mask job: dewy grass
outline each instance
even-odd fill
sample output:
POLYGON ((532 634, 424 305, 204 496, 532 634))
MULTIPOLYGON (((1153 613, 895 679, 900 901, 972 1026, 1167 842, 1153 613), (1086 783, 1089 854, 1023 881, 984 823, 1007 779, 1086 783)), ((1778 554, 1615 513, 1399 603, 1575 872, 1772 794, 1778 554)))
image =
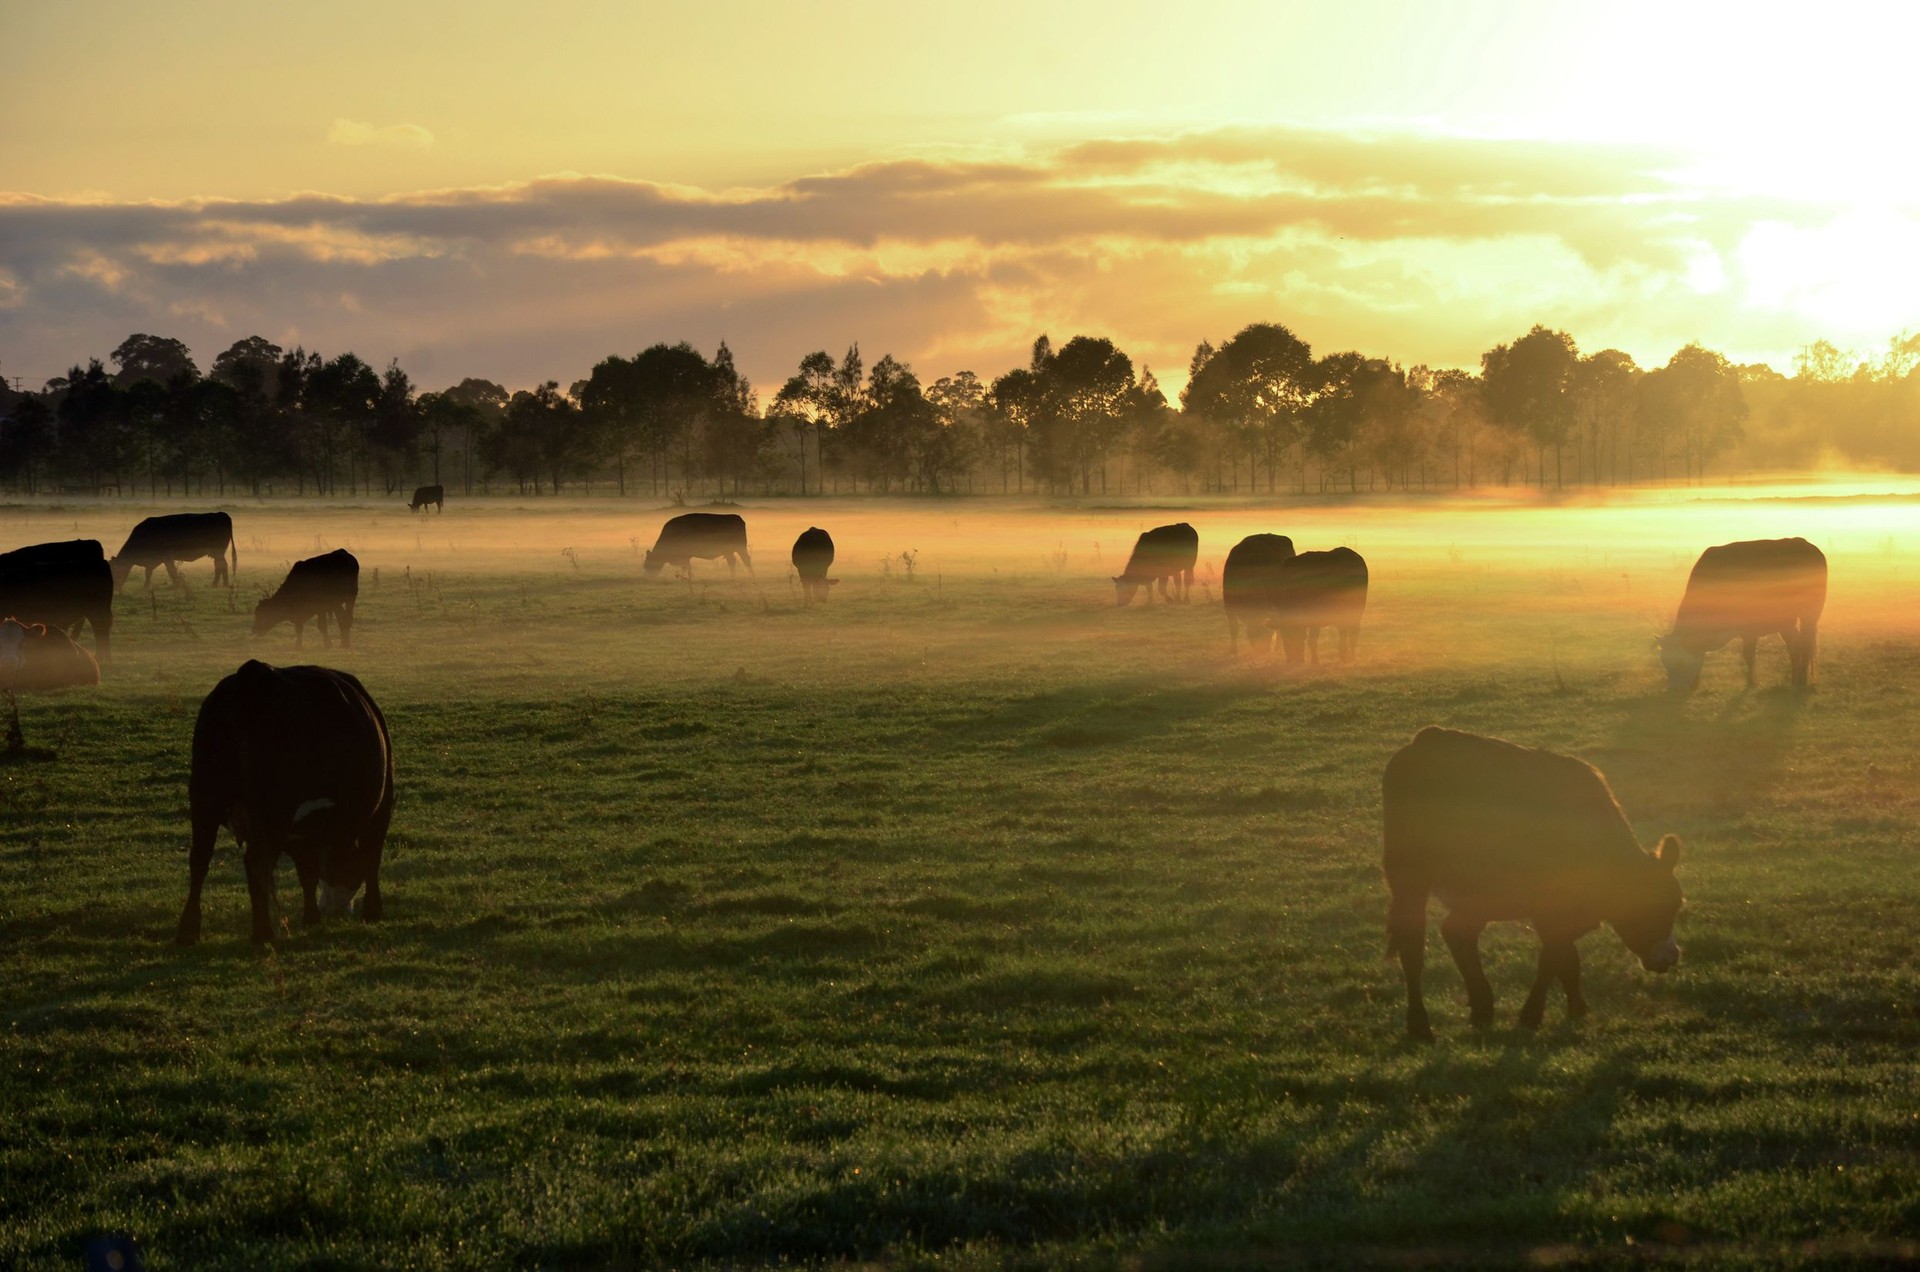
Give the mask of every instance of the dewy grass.
MULTIPOLYGON (((746 509, 758 572, 645 580, 635 555, 667 513, 618 502, 466 505, 427 519, 366 507, 237 506, 241 587, 231 600, 190 564, 188 589, 125 592, 104 685, 23 703, 31 759, 0 765, 0 1266, 71 1267, 92 1235, 130 1231, 157 1268, 731 1265, 775 1261, 994 1266, 1599 1261, 1637 1251, 1752 1265, 1911 1256, 1920 1222, 1915 723, 1914 506, 1732 498, 1625 506, 1063 509, 987 504, 798 503, 746 509), (1670 829, 1687 839, 1681 970, 1653 979, 1604 931, 1584 940, 1591 1018, 1569 1024, 1556 997, 1537 1036, 1513 1026, 1534 956, 1530 933, 1497 925, 1483 944, 1501 1015, 1476 1035, 1438 936, 1428 942, 1436 1047, 1403 1044, 1398 971, 1384 960, 1378 781, 1386 757, 1429 722, 1575 751, 1604 769, 1644 842, 1670 829), (200 697, 245 657, 325 661, 361 675, 390 717, 401 792, 386 867, 387 921, 300 928, 291 869, 281 870, 284 939, 255 950, 237 854, 223 837, 197 948, 169 944, 185 891, 187 747, 200 697), (1834 570, 1814 693, 1792 696, 1777 641, 1763 647, 1761 687, 1744 690, 1735 651, 1711 656, 1698 694, 1671 703, 1650 644, 1703 545, 1787 532, 1820 541, 1834 570), (1301 671, 1227 652, 1217 565, 1235 537, 1258 528, 1362 550, 1375 580, 1356 664, 1301 671), (363 561, 354 651, 247 638, 248 608, 293 558, 344 545, 363 561), (1109 578, 1140 528, 1179 519, 1201 529, 1195 603, 1113 608, 1109 578), (810 523, 841 545, 832 600, 803 607, 784 549, 810 523), (919 549, 914 581, 877 565, 904 542, 919 549)), ((7 509, 5 544, 98 533, 112 547, 145 508, 7 509)))

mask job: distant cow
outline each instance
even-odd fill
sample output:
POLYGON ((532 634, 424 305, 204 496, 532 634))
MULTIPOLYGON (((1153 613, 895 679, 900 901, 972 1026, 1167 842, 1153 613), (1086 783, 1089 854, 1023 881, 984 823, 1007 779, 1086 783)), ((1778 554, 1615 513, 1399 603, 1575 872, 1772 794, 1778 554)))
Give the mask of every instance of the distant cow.
POLYGON ((1427 727, 1389 760, 1384 773, 1384 869, 1390 892, 1387 953, 1400 959, 1407 990, 1407 1033, 1420 1041, 1433 1038, 1421 993, 1428 896, 1437 897, 1448 910, 1440 929, 1465 981, 1473 1025, 1486 1026, 1493 1020, 1493 992, 1480 964, 1477 937, 1490 920, 1530 921, 1541 941, 1537 975, 1518 1019, 1528 1029, 1540 1025, 1547 992, 1556 978, 1565 989, 1570 1017, 1584 1016, 1576 939, 1605 922, 1651 972, 1669 972, 1681 957, 1671 931, 1683 897, 1674 873, 1681 842, 1668 834, 1653 855, 1642 850, 1600 771, 1576 758, 1449 729, 1427 727))
POLYGON ((417 511, 432 503, 438 512, 444 512, 444 487, 438 484, 417 487, 409 504, 410 511, 417 511))
POLYGON ((98 540, 74 540, 23 547, 0 555, 0 614, 12 614, 24 623, 42 623, 77 637, 81 623, 90 625, 99 661, 109 662, 115 583, 98 540))
POLYGON ((78 645, 63 631, 38 623, 24 624, 10 617, 0 621, 0 689, 23 691, 40 691, 99 684, 99 669, 94 657, 78 645))
POLYGON ((1150 605, 1156 584, 1162 598, 1188 601, 1198 550, 1198 534, 1190 524, 1182 522, 1150 529, 1139 535, 1123 573, 1114 577, 1116 606, 1127 606, 1141 586, 1145 586, 1150 605))
POLYGON ((237 573, 237 550, 230 515, 222 511, 205 513, 176 513, 146 518, 136 525, 123 547, 110 561, 116 590, 123 586, 133 567, 145 567, 145 584, 150 589, 152 572, 156 566, 164 566, 171 581, 178 586, 180 576, 176 563, 210 557, 214 560, 214 586, 233 582, 225 554, 233 552, 232 573, 237 573))
POLYGON ((1658 641, 1672 693, 1689 694, 1697 685, 1706 653, 1721 647, 1740 636, 1748 686, 1754 686, 1756 649, 1759 637, 1777 632, 1785 641, 1790 658, 1792 684, 1796 689, 1808 686, 1827 589, 1827 561, 1819 548, 1801 538, 1736 542, 1708 548, 1694 565, 1672 631, 1658 641))
POLYGON ((646 552, 643 567, 647 574, 656 574, 666 565, 676 565, 691 577, 691 559, 726 557, 730 577, 734 576, 736 555, 752 574, 744 519, 737 514, 687 513, 669 519, 664 525, 653 547, 646 552))
POLYGON ((1271 622, 1280 602, 1282 566, 1295 552, 1289 537, 1264 532, 1247 536, 1231 549, 1223 566, 1221 580, 1223 602, 1229 626, 1230 652, 1237 653, 1238 633, 1244 627, 1250 646, 1271 650, 1274 633, 1271 622))
POLYGON ((1340 662, 1352 660, 1367 597, 1368 573, 1364 559, 1350 548, 1338 547, 1330 550, 1301 552, 1283 561, 1280 572, 1280 595, 1274 621, 1289 663, 1300 664, 1304 654, 1318 664, 1317 644, 1321 627, 1336 627, 1340 662))
POLYGON ((350 674, 315 666, 276 668, 252 659, 218 683, 203 702, 194 728, 189 789, 191 827, 190 892, 175 935, 179 944, 193 944, 201 933, 201 892, 221 825, 228 827, 242 848, 251 905, 251 934, 255 943, 270 940, 275 868, 282 853, 293 858, 304 895, 303 921, 312 923, 324 909, 341 914, 364 883, 363 918, 378 921, 383 910, 377 875, 395 800, 390 739, 383 716, 361 683, 350 674))
POLYGON ((791 559, 802 586, 803 601, 828 600, 829 589, 840 580, 826 577, 835 556, 835 548, 829 532, 817 527, 810 527, 798 536, 792 548, 791 559))
POLYGON ((303 645, 304 624, 310 618, 315 621, 325 646, 329 646, 328 621, 330 615, 337 623, 343 648, 349 648, 358 588, 359 565, 356 558, 344 548, 329 553, 295 562, 278 590, 256 606, 252 631, 256 638, 264 635, 280 622, 291 622, 295 626, 297 648, 303 645))

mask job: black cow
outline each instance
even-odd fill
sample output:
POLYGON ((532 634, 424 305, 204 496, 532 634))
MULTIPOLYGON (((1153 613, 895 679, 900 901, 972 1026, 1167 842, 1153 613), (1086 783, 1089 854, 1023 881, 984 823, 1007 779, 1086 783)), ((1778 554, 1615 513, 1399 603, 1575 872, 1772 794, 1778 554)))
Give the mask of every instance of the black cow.
POLYGON ((256 606, 252 631, 256 638, 264 635, 280 622, 292 622, 296 632, 296 647, 302 647, 305 622, 310 618, 315 621, 325 646, 330 646, 328 619, 330 615, 337 623, 343 648, 349 648, 358 588, 359 565, 356 558, 344 548, 329 553, 295 562, 278 590, 256 606))
POLYGON ((1642 850, 1601 772, 1577 758, 1448 729, 1427 727, 1389 760, 1384 773, 1384 869, 1390 892, 1387 956, 1400 958, 1407 991, 1407 1034, 1418 1040, 1433 1039, 1421 993, 1428 897, 1435 896, 1448 908, 1440 928, 1465 981, 1474 1026, 1492 1022, 1494 996, 1480 963, 1477 940, 1488 921, 1528 920, 1542 941, 1536 978, 1518 1019, 1527 1029, 1539 1026, 1548 990, 1556 978, 1565 989, 1570 1017, 1584 1016, 1576 939, 1603 923, 1610 925, 1650 972, 1669 972, 1680 959, 1671 931, 1683 898, 1674 873, 1681 842, 1668 834, 1653 855, 1642 850))
POLYGON ((431 503, 437 511, 444 512, 444 489, 442 485, 432 485, 417 487, 409 504, 410 512, 418 511, 431 503))
POLYGON ((350 674, 316 666, 275 668, 251 659, 216 685, 201 706, 193 734, 189 794, 192 833, 189 896, 175 935, 178 943, 193 944, 201 933, 201 891, 221 825, 228 827, 242 848, 251 905, 252 940, 270 940, 275 868, 282 853, 293 858, 304 894, 303 922, 316 921, 322 909, 343 914, 356 891, 364 884, 363 918, 377 921, 383 913, 378 874, 394 800, 393 765, 386 721, 361 683, 350 674))
POLYGON ((1820 549, 1798 537, 1786 539, 1743 541, 1711 547, 1701 554, 1692 571, 1671 632, 1658 641, 1671 692, 1684 695, 1696 688, 1707 652, 1721 647, 1740 636, 1748 686, 1754 686, 1756 649, 1759 637, 1776 632, 1784 639, 1790 656, 1792 686, 1807 687, 1827 591, 1827 561, 1820 549))
POLYGON ((1320 629, 1329 626, 1337 629, 1340 662, 1349 662, 1353 656, 1367 597, 1368 571, 1362 556, 1347 547, 1339 547, 1329 550, 1298 553, 1283 561, 1280 571, 1280 596, 1273 619, 1290 665, 1303 662, 1303 654, 1318 664, 1317 645, 1320 629))
POLYGON ((753 573, 744 519, 737 514, 687 513, 669 519, 664 525, 653 547, 646 552, 642 568, 649 574, 656 574, 666 565, 678 566, 691 578, 691 559, 726 557, 730 578, 735 574, 735 556, 753 573))
POLYGON ((0 555, 0 614, 11 614, 26 623, 41 623, 77 636, 81 623, 90 625, 99 662, 109 662, 115 581, 98 540, 75 540, 26 546, 0 555))
POLYGON ((176 563, 210 557, 214 560, 214 586, 233 582, 225 555, 231 550, 233 557, 232 573, 237 573, 237 550, 230 514, 220 511, 205 513, 176 513, 146 518, 136 525, 118 554, 110 560, 116 590, 123 586, 133 567, 145 567, 145 584, 150 589, 152 572, 156 566, 164 566, 171 581, 177 586, 181 578, 176 563))
POLYGON ((1190 524, 1182 522, 1150 529, 1138 537, 1122 575, 1114 577, 1116 606, 1127 606, 1139 588, 1146 585, 1148 600, 1152 604, 1155 585, 1164 599, 1188 601, 1198 550, 1198 534, 1190 524), (1169 579, 1174 588, 1169 591, 1169 579))
POLYGON ((840 580, 826 577, 835 557, 834 543, 828 532, 818 527, 809 527, 796 538, 792 549, 791 560, 801 582, 804 601, 824 601, 828 599, 829 589, 840 580))
POLYGON ((1223 566, 1221 580, 1223 602, 1229 626, 1230 652, 1237 653, 1238 633, 1243 626, 1251 647, 1271 649, 1274 633, 1270 622, 1281 601, 1281 567, 1295 554, 1292 542, 1287 536, 1265 533, 1249 535, 1231 549, 1223 566))

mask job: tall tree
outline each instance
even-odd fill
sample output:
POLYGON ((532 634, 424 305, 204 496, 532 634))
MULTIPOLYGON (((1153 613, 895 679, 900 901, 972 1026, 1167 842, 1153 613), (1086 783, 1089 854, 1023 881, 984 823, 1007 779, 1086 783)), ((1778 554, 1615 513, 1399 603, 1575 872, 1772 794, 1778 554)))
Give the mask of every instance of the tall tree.
POLYGON ((116 382, 124 388, 145 379, 164 384, 182 373, 195 378, 199 374, 187 346, 177 339, 139 333, 127 337, 109 356, 117 367, 116 382))
POLYGON ((1540 481, 1544 487, 1544 453, 1550 447, 1556 457, 1556 485, 1563 484, 1562 453, 1574 420, 1568 386, 1580 356, 1570 335, 1537 325, 1511 345, 1500 345, 1482 355, 1483 392, 1494 421, 1532 439, 1540 459, 1540 481))
POLYGON ((1278 471, 1285 454, 1303 435, 1303 414, 1318 385, 1317 371, 1309 346, 1281 324, 1259 323, 1245 327, 1217 351, 1204 341, 1194 352, 1188 385, 1182 394, 1183 409, 1229 432, 1248 459, 1251 487, 1256 463, 1265 461, 1269 492, 1276 488, 1278 471))

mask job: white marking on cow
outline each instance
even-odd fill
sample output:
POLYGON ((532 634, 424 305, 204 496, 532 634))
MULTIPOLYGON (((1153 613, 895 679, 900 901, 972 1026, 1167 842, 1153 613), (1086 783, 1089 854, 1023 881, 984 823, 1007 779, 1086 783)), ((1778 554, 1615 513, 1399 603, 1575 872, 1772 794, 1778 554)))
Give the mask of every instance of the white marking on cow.
POLYGON ((334 800, 322 798, 305 801, 296 808, 292 821, 296 825, 312 814, 333 808, 334 800))

